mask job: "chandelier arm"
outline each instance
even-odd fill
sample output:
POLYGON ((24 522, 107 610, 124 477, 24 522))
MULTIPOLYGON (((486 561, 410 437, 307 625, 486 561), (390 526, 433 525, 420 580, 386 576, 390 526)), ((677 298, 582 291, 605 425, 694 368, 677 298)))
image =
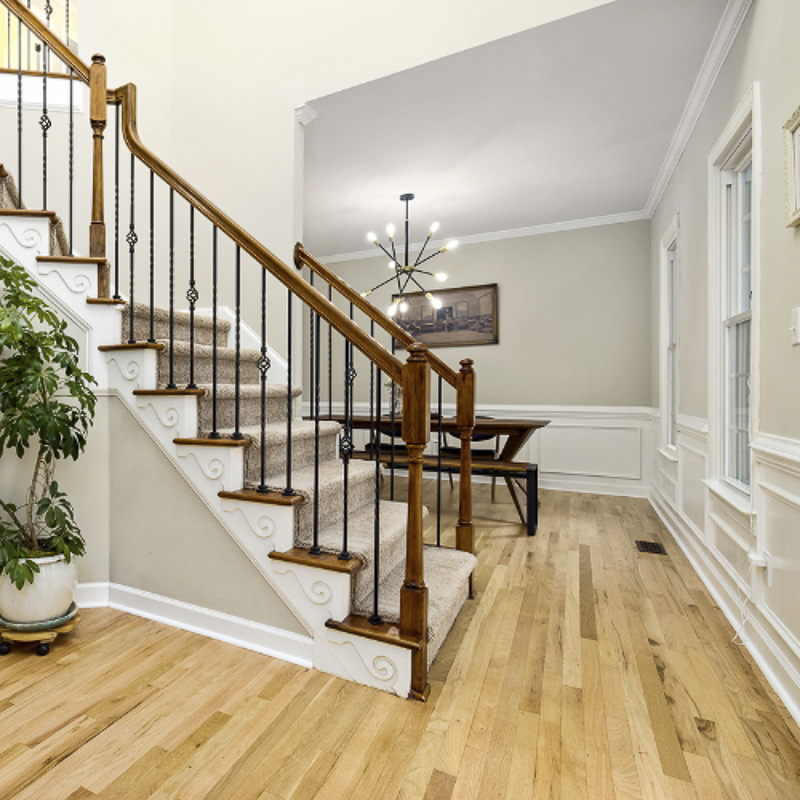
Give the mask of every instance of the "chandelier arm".
POLYGON ((420 250, 414 263, 414 268, 418 265, 423 254, 431 237, 429 235, 423 244, 422 248, 420 250))
POLYGON ((395 279, 396 276, 391 276, 371 289, 368 294, 370 294, 381 288, 395 279))
POLYGON ((412 273, 410 276, 409 274, 409 280, 413 282, 423 293, 424 294, 429 294, 421 284, 415 278, 412 273))
POLYGON ((377 247, 378 247, 391 259, 396 261, 396 259, 394 259, 392 255, 381 243, 376 241, 375 243, 377 247))
POLYGON ((407 287, 410 281, 413 280, 413 272, 409 272, 403 285, 401 291, 401 295, 404 294, 407 287))
POLYGON ((440 249, 431 254, 424 259, 418 262, 419 265, 423 264, 441 254, 445 250, 440 249))
POLYGON ((397 263, 396 250, 395 242, 392 238, 391 242, 392 248, 392 256, 391 256, 394 262, 397 263))

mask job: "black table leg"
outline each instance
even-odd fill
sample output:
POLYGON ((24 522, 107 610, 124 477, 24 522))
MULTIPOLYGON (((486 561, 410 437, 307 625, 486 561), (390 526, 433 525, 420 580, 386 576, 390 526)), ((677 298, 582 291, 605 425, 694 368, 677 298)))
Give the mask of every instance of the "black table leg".
POLYGON ((526 478, 527 522, 527 528, 529 537, 535 535, 538 527, 538 464, 529 464, 526 473, 526 478))

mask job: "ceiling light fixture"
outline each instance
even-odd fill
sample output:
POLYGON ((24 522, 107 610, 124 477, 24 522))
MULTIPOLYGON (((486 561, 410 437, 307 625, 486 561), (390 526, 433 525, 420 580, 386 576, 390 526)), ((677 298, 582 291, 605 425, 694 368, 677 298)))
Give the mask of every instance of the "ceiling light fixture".
POLYGON ((395 236, 396 230, 394 224, 390 223, 386 226, 391 251, 381 243, 374 232, 369 232, 366 238, 390 258, 388 265, 394 274, 361 295, 365 297, 396 280, 398 299, 390 305, 387 313, 393 318, 398 312, 405 313, 409 307, 405 297, 407 287, 412 283, 422 292, 436 310, 442 307, 441 301, 423 287, 416 275, 423 275, 434 277, 439 283, 447 280, 447 274, 443 272, 432 273, 419 267, 433 258, 458 246, 458 242, 453 240, 424 257, 425 250, 432 237, 439 230, 440 222, 432 222, 426 238, 413 264, 410 263, 409 254, 410 243, 409 236, 409 202, 414 199, 414 194, 406 193, 400 196, 400 200, 405 203, 405 227, 404 256, 402 263, 398 258, 395 236))

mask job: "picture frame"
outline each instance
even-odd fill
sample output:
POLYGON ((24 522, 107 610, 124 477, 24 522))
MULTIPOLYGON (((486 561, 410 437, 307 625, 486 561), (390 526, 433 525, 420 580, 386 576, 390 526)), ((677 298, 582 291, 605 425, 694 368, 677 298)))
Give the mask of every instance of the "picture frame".
MULTIPOLYGON (((432 348, 444 347, 498 344, 498 290, 496 283, 482 285, 440 289, 430 292, 441 304, 441 308, 434 308, 425 292, 405 293, 403 297, 407 304, 407 311, 398 310, 395 321, 418 341, 432 348)), ((400 295, 393 295, 393 302, 400 302, 400 295)))
POLYGON ((785 169, 787 227, 795 227, 800 225, 800 105, 783 126, 784 134, 785 169))

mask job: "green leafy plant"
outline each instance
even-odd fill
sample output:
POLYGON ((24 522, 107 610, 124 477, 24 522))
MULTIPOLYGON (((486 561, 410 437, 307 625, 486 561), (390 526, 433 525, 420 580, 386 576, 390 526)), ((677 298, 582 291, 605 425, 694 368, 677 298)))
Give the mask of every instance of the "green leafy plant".
POLYGON ((43 300, 34 294, 35 283, 23 267, 0 256, 0 452, 10 449, 21 459, 30 449, 36 453, 32 478, 23 506, 0 499, 0 574, 5 572, 19 590, 40 570, 32 558, 60 554, 68 561, 85 553, 85 541, 76 523, 71 503, 52 477, 57 460, 65 458, 77 459, 85 447, 97 400, 91 389, 95 379, 78 366, 78 343, 66 333, 66 325, 43 300))

